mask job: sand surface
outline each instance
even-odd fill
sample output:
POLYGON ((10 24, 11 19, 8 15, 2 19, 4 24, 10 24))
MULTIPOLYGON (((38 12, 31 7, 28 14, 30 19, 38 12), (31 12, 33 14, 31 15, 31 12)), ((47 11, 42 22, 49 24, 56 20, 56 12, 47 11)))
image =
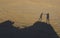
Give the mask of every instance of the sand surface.
MULTIPOLYGON (((46 13, 47 11, 50 15, 50 22, 54 29, 59 35, 60 33, 60 0, 0 0, 0 23, 4 21, 9 20, 14 21, 16 23, 14 25, 18 27, 26 27, 31 25, 36 21, 38 20, 41 13, 41 12, 46 13)), ((45 21, 46 20, 44 15, 43 17, 43 21, 45 21)))

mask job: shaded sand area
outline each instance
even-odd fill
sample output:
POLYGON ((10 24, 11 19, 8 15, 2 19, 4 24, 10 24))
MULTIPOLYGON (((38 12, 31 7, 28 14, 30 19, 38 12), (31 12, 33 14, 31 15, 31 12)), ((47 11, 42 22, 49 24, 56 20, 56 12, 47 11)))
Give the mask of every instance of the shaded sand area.
POLYGON ((3 38, 59 38, 59 37, 55 31, 52 27, 51 24, 46 24, 48 23, 38 21, 33 24, 32 26, 24 28, 20 28, 20 29, 13 26, 14 23, 12 21, 8 20, 6 21, 5 21, 1 23, 0 24, 0 37, 3 38))
MULTIPOLYGON (((57 33, 60 34, 60 0, 0 0, 0 22, 2 22, 6 20, 10 20, 15 22, 15 24, 14 25, 18 27, 26 27, 31 25, 36 21, 38 20, 41 13, 42 12, 46 13, 45 12, 45 9, 48 13, 49 11, 50 17, 50 22, 55 30, 56 30, 57 33)), ((43 17, 43 21, 45 21, 45 17, 43 15, 44 19, 43 17)))

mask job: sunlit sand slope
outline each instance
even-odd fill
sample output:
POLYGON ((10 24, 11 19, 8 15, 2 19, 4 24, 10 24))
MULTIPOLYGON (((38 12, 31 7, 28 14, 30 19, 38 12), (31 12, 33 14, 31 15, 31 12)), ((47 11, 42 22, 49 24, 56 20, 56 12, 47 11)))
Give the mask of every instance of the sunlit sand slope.
MULTIPOLYGON (((36 21, 37 21, 39 17, 41 12, 44 12, 45 14, 46 11, 49 12, 50 16, 50 22, 58 34, 60 33, 60 25, 59 27, 60 23, 60 0, 0 0, 0 22, 2 22, 6 20, 10 20, 15 22, 15 24, 13 25, 21 27, 25 27, 32 24, 36 21)), ((45 19, 46 18, 42 19, 45 20, 45 19)), ((44 16, 43 15, 43 17, 44 17, 44 16)))

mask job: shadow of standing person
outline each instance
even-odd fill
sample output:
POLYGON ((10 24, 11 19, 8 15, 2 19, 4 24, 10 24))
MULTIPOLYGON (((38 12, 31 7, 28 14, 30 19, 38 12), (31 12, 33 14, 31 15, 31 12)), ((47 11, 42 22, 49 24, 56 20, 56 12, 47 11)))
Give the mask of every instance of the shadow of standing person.
POLYGON ((39 20, 41 23, 42 21, 42 17, 43 13, 41 13, 39 20))
POLYGON ((45 14, 47 15, 46 20, 46 21, 49 25, 49 19, 50 21, 49 17, 49 13, 45 14))

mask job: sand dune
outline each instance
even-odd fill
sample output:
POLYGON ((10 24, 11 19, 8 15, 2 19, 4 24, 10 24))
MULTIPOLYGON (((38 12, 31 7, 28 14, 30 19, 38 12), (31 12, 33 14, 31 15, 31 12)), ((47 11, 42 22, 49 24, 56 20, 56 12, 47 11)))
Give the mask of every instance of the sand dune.
MULTIPOLYGON (((60 23, 60 0, 0 0, 0 22, 2 22, 6 20, 10 20, 14 21, 16 26, 18 26, 22 27, 27 26, 34 23, 34 22, 38 20, 39 17, 41 12, 43 11, 45 14, 45 10, 46 11, 50 13, 50 22, 54 28, 58 33, 60 33, 59 29, 60 31, 60 25, 59 27, 60 23)), ((43 21, 45 19, 44 17, 43 21)))

